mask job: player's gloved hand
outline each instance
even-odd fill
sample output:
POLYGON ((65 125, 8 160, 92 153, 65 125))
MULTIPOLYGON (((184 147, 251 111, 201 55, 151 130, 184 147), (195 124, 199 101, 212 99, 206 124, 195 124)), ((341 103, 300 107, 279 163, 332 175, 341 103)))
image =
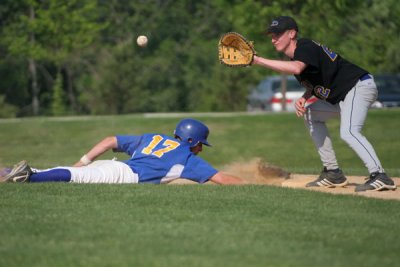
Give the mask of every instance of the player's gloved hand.
POLYGON ((228 32, 223 35, 220 39, 218 45, 218 54, 220 62, 225 65, 232 67, 245 67, 251 65, 253 61, 253 58, 256 53, 254 47, 253 42, 249 41, 244 37, 238 33, 234 32, 228 32))

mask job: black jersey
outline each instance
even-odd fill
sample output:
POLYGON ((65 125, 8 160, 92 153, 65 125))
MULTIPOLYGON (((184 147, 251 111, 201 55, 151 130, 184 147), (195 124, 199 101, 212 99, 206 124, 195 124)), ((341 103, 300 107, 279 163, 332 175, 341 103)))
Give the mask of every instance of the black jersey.
POLYGON ((304 62, 307 66, 300 75, 295 75, 297 79, 307 90, 311 90, 313 95, 330 103, 335 104, 343 100, 348 92, 353 88, 361 76, 369 72, 349 62, 325 46, 308 39, 298 39, 293 60, 304 62))

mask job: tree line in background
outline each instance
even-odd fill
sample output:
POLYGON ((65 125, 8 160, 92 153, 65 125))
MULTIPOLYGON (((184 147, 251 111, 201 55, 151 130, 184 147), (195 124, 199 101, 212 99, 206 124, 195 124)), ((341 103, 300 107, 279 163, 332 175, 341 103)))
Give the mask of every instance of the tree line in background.
POLYGON ((0 42, 0 117, 88 114, 118 114, 142 112, 209 111, 245 110, 247 91, 264 77, 274 73, 261 67, 229 68, 221 65, 217 58, 217 44, 220 36, 227 31, 237 31, 253 41, 258 54, 272 58, 281 58, 274 50, 268 37, 263 34, 271 19, 279 15, 290 15, 296 19, 300 28, 300 37, 308 37, 326 45, 343 56, 373 73, 395 73, 400 71, 400 6, 396 0, 210 0, 21 0, 2 0, 0 4, 1 37, 0 42), (136 45, 137 35, 147 35, 149 39, 148 47, 141 48, 136 45))

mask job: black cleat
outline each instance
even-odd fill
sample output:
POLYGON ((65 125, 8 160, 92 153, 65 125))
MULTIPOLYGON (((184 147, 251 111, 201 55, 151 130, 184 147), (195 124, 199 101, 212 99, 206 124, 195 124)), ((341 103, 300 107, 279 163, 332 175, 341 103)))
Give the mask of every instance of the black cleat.
POLYGON ((306 184, 306 187, 325 187, 327 188, 342 187, 346 186, 348 183, 347 179, 344 175, 342 171, 339 169, 332 170, 328 170, 324 168, 320 175, 316 180, 306 184))
POLYGON ((371 173, 369 177, 367 177, 368 180, 364 183, 366 184, 357 185, 354 192, 371 191, 394 190, 396 189, 396 185, 395 185, 393 180, 384 173, 374 172, 376 173, 371 173))
POLYGON ((18 182, 20 183, 29 182, 29 178, 32 173, 32 171, 25 160, 24 160, 15 165, 14 166, 10 173, 3 178, 4 182, 18 182))

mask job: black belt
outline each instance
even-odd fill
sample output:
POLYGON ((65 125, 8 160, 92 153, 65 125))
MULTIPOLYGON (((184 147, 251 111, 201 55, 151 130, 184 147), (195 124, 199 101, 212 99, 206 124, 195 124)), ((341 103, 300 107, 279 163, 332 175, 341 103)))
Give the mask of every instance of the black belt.
POLYGON ((359 78, 360 81, 364 81, 372 78, 369 73, 367 73, 363 75, 359 78))

